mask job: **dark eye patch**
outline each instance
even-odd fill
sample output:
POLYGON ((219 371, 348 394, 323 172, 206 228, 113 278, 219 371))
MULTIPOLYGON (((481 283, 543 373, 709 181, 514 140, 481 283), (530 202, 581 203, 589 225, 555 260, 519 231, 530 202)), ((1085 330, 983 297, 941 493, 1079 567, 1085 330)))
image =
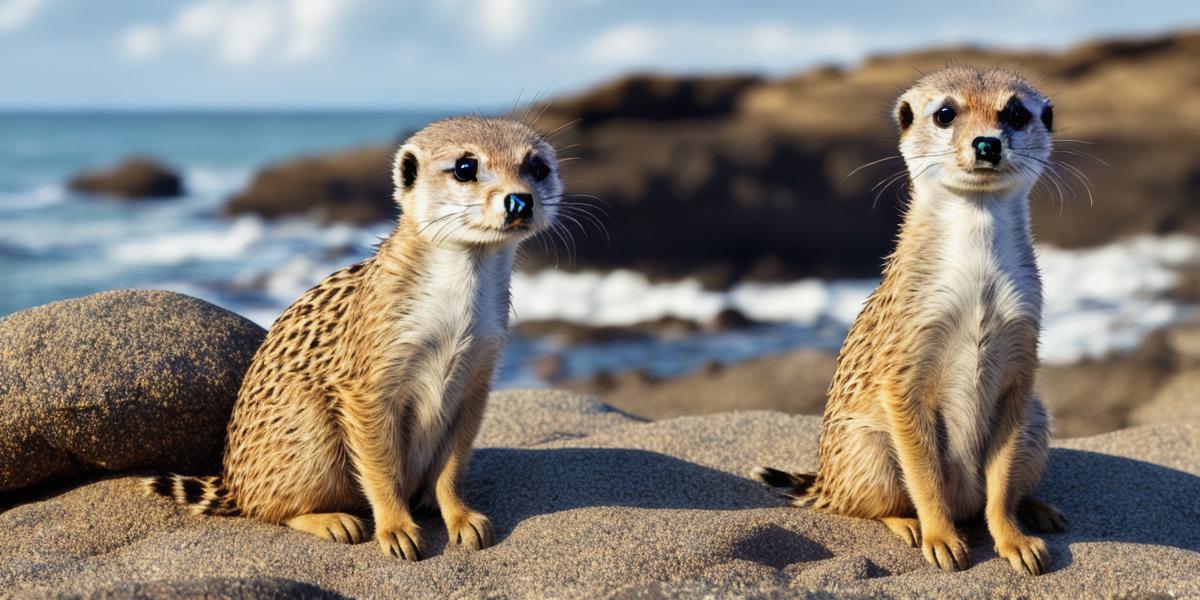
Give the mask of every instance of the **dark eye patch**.
POLYGON ((1025 128, 1032 118, 1032 114, 1014 94, 1009 100, 1005 106, 998 114, 998 118, 999 122, 1015 130, 1021 130, 1025 128))
POLYGON ((1052 133, 1053 129, 1053 107, 1054 106, 1047 104, 1044 109, 1041 116, 1041 120, 1047 131, 1052 133))
POLYGON ((527 161, 526 172, 536 181, 541 181, 548 177, 551 171, 550 168, 543 159, 537 156, 533 156, 527 161))

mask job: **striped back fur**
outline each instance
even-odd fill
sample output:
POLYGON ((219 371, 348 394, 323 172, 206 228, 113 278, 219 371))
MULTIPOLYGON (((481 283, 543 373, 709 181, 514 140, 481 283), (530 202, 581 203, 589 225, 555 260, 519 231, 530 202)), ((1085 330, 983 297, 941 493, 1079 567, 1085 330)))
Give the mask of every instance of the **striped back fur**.
POLYGON ((240 511, 220 476, 209 476, 199 477, 171 474, 146 478, 142 482, 148 494, 157 494, 174 500, 179 504, 186 506, 191 513, 196 515, 235 516, 239 515, 240 511))

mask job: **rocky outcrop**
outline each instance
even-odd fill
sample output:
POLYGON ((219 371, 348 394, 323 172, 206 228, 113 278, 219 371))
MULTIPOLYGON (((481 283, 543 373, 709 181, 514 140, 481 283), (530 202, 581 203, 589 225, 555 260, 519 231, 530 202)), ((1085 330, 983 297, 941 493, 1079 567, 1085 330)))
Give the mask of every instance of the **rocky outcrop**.
POLYGON ((247 188, 229 200, 225 209, 232 214, 253 213, 270 218, 299 213, 324 221, 340 221, 363 223, 392 219, 399 213, 393 198, 393 181, 391 175, 391 161, 395 148, 391 146, 373 146, 322 156, 305 157, 268 166, 257 174, 247 188))
POLYGON ((266 332, 248 320, 201 300, 169 292, 132 290, 101 293, 21 311, 0 319, 0 492, 97 473, 142 468, 167 469, 190 473, 213 473, 219 468, 226 426, 242 377, 266 332))
MULTIPOLYGON (((602 197, 602 203, 582 195, 566 199, 602 222, 607 235, 589 217, 573 214, 571 251, 531 253, 525 265, 536 268, 573 255, 575 268, 632 268, 657 277, 697 276, 711 288, 737 281, 819 276, 874 275, 891 247, 905 198, 903 166, 897 158, 855 171, 861 165, 895 155, 895 128, 888 116, 899 88, 950 60, 983 66, 1005 64, 1032 77, 1055 98, 1058 138, 1055 164, 1036 190, 1032 205, 1035 233, 1041 242, 1067 247, 1090 246, 1135 233, 1200 232, 1200 73, 1200 32, 1158 38, 1085 44, 1060 54, 1000 52, 953 48, 875 57, 852 69, 823 68, 775 80, 746 76, 678 77, 659 75, 631 76, 529 109, 530 117, 572 161, 562 163, 570 192, 602 197)), ((302 212, 359 222, 395 216, 386 164, 393 148, 374 148, 287 163, 270 168, 230 204, 231 211, 252 211, 271 216, 302 212)))
POLYGON ((182 177, 174 171, 153 159, 142 157, 132 157, 110 168, 78 174, 72 177, 67 184, 69 188, 76 191, 124 199, 132 199, 169 198, 183 195, 184 190, 182 177))

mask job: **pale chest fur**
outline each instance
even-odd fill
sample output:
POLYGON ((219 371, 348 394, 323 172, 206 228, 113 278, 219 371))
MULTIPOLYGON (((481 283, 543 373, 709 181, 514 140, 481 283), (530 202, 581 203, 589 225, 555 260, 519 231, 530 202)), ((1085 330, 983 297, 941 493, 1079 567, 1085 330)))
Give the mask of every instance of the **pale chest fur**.
POLYGON ((507 337, 509 290, 513 257, 511 248, 478 253, 460 249, 435 248, 425 258, 424 275, 405 301, 394 330, 397 368, 404 370, 395 377, 394 411, 407 414, 410 425, 406 444, 405 477, 418 476, 426 470, 441 446, 469 383, 476 377, 490 378, 507 337))
POLYGON ((1014 353, 1014 348, 1035 346, 1036 340, 1016 339, 1022 336, 1035 336, 1041 313, 1041 285, 1033 253, 1024 198, 995 200, 979 203, 953 198, 937 200, 934 254, 928 258, 934 262, 933 274, 922 294, 921 322, 939 324, 936 351, 942 355, 937 402, 946 435, 946 458, 963 485, 964 497, 958 499, 968 506, 983 501, 982 461, 1006 384, 1012 380, 1011 369, 1033 369, 1014 353))

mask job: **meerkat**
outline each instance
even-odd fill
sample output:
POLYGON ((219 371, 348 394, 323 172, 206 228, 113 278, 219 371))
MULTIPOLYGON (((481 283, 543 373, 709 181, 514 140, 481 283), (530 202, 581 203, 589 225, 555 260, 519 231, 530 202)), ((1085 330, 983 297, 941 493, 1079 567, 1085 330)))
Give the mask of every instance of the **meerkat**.
POLYGON ((753 474, 800 506, 856 517, 876 519, 944 571, 967 567, 968 549, 954 522, 983 515, 998 553, 1020 572, 1043 574, 1051 561, 1043 540, 1023 533, 1017 521, 1037 532, 1062 532, 1067 524, 1057 509, 1032 497, 1047 462, 1050 424, 1046 409, 1034 390, 1043 293, 1031 237, 1028 195, 1048 162, 1052 146, 1053 108, 1047 97, 1018 75, 998 68, 986 71, 955 66, 923 77, 894 105, 902 155, 910 178, 910 198, 894 253, 887 258, 882 280, 854 322, 839 354, 837 370, 830 387, 819 442, 819 468, 816 474, 790 473, 763 467, 753 474))
POLYGON ((393 172, 402 217, 370 258, 335 272, 295 301, 274 323, 244 377, 229 425, 221 475, 208 477, 164 476, 146 480, 147 490, 173 498, 196 514, 244 516, 288 527, 336 542, 357 543, 366 540, 369 531, 358 514, 371 513, 376 540, 386 554, 415 561, 423 555, 422 535, 410 511, 418 503, 438 507, 452 542, 476 550, 492 544, 494 531, 487 517, 466 505, 460 487, 497 365, 507 341, 511 272, 520 242, 553 225, 563 191, 553 147, 525 124, 503 119, 455 118, 435 122, 409 138, 396 153, 393 172))

